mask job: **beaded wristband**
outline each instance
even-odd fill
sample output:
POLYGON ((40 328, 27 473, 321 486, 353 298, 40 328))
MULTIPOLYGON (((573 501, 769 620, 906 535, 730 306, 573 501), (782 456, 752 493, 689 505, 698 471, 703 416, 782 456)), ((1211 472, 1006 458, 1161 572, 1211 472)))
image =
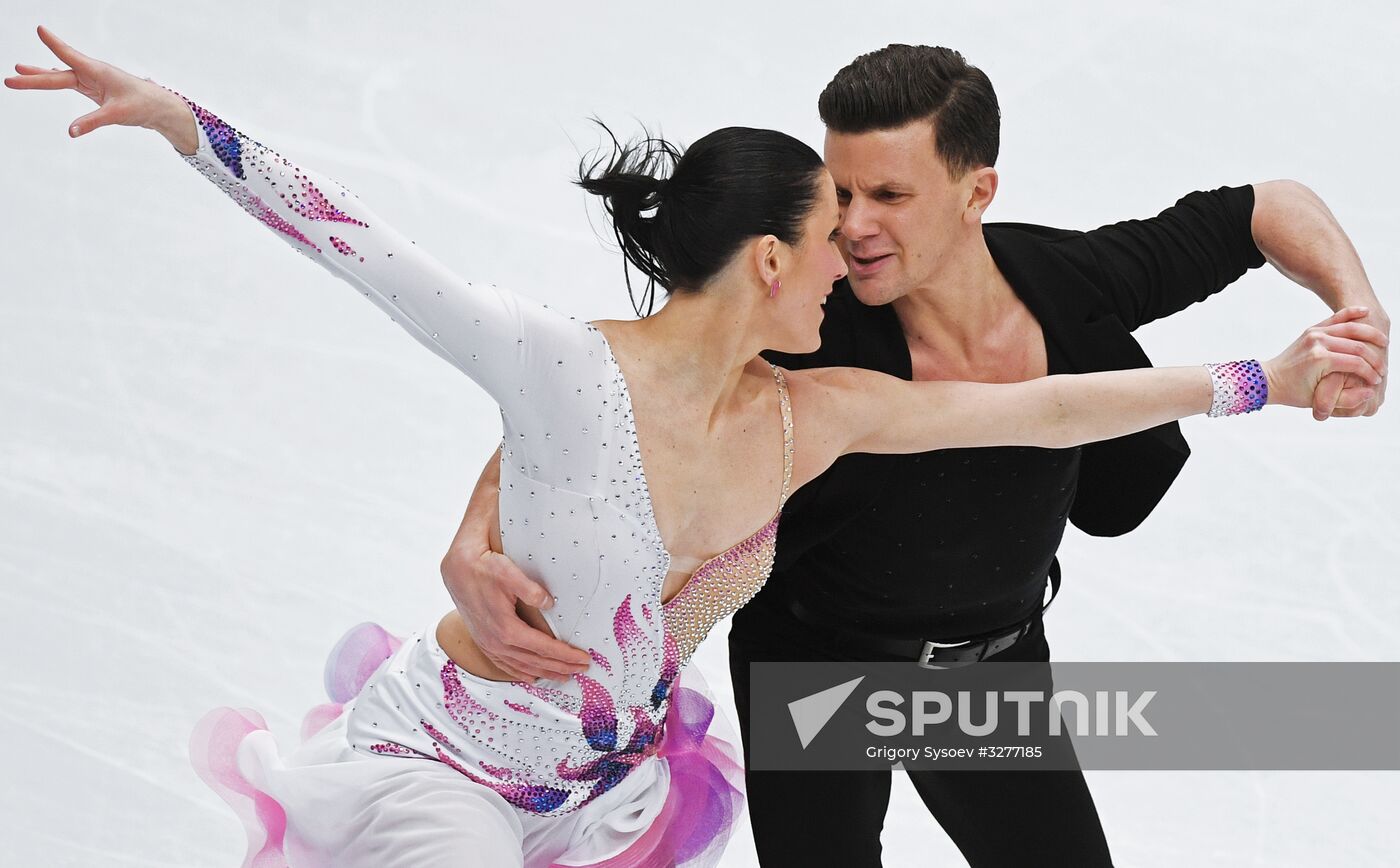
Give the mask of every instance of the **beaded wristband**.
POLYGON ((1258 360, 1247 360, 1203 365, 1209 370, 1213 385, 1213 402, 1207 416, 1216 417, 1252 412, 1260 409, 1267 403, 1268 395, 1267 379, 1258 360))

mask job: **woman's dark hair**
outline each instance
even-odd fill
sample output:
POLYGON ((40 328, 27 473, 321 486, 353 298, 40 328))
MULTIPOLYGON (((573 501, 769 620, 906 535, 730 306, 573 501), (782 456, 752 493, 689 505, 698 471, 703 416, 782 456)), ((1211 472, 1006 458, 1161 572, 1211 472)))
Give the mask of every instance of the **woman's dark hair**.
POLYGON ((626 264, 623 271, 637 316, 651 315, 657 283, 667 291, 695 291, 716 275, 747 239, 770 234, 793 246, 801 242, 801 227, 818 197, 817 177, 824 164, 814 149, 781 131, 730 126, 707 134, 685 150, 649 133, 623 145, 605 124, 595 120, 612 141, 609 155, 583 157, 575 184, 601 197, 626 260, 648 277, 645 315, 633 291, 626 264))
POLYGON ((894 44, 858 57, 836 74, 817 100, 820 117, 829 130, 841 133, 858 133, 895 128, 923 118, 933 122, 935 130, 935 151, 955 178, 972 168, 995 165, 999 148, 1000 111, 996 95, 988 77, 956 51, 941 47, 894 44))

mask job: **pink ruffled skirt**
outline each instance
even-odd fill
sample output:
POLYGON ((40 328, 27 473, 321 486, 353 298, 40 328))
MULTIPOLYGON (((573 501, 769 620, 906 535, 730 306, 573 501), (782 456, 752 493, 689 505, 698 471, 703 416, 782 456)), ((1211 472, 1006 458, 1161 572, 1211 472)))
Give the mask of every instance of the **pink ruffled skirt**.
MULTIPOLYGON (((239 815, 249 840, 243 868, 489 866, 493 868, 663 868, 715 866, 743 808, 743 772, 732 730, 719 735, 711 730, 724 728, 697 670, 687 668, 673 690, 660 749, 609 791, 573 813, 551 817, 522 812, 490 788, 468 778, 448 764, 425 757, 357 752, 347 738, 348 713, 373 679, 431 677, 436 665, 429 652, 442 653, 431 627, 402 640, 367 622, 351 629, 333 650, 324 672, 330 703, 313 707, 304 718, 301 747, 284 757, 260 714, 248 709, 219 708, 204 716, 191 736, 190 757, 197 773, 239 815)), ((457 725, 443 713, 434 723, 447 731, 457 725)))

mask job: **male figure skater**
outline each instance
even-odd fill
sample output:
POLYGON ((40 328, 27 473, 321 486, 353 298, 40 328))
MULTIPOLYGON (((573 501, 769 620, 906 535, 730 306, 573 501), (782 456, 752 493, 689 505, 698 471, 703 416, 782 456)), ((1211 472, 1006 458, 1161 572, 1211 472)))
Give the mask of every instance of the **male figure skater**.
MULTIPOLYGON (((895 44, 858 58, 839 72, 819 97, 827 160, 843 208, 842 243, 851 273, 828 300, 820 351, 799 357, 769 352, 768 359, 789 369, 850 364, 906 378, 1012 382, 1050 375, 1150 365, 1131 331, 1216 293, 1265 260, 1333 308, 1368 305, 1371 323, 1389 333, 1389 322, 1346 235, 1321 200, 1300 183, 1277 181, 1191 193, 1154 218, 1115 223, 1089 232, 981 221, 996 195, 1000 112, 991 82, 954 50, 895 44)), ((1046 593, 1059 590, 1057 551, 1067 520, 1091 535, 1113 536, 1136 528, 1163 496, 1190 454, 1176 422, 1149 431, 1080 448, 1058 450, 1012 447, 947 450, 919 455, 848 455, 788 500, 780 526, 775 570, 765 589, 732 619, 730 666, 747 753, 749 664, 756 661, 872 660, 1049 660, 1041 617, 1046 593)), ((974 868, 1005 865, 1108 866, 1112 859, 1091 796, 1079 771, 910 771, 919 795, 974 868)), ((877 866, 890 782, 889 772, 763 772, 747 774, 750 817, 762 864, 877 866)), ((490 548, 499 462, 490 461, 443 566, 444 581, 484 652, 518 676, 564 677, 588 664, 587 655, 526 626, 515 614, 516 599, 539 607, 549 596, 490 548)), ((1314 417, 1371 415, 1384 396, 1360 403, 1344 377, 1334 375, 1317 388, 1314 417)))

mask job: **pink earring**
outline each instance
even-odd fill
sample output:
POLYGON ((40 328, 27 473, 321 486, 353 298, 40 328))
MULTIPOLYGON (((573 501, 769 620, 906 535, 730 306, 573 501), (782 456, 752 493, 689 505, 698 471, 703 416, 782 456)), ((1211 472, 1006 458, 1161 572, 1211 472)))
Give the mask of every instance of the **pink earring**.
POLYGON ((780 282, 776 277, 770 285, 770 298, 776 297, 776 295, 781 286, 780 282))

